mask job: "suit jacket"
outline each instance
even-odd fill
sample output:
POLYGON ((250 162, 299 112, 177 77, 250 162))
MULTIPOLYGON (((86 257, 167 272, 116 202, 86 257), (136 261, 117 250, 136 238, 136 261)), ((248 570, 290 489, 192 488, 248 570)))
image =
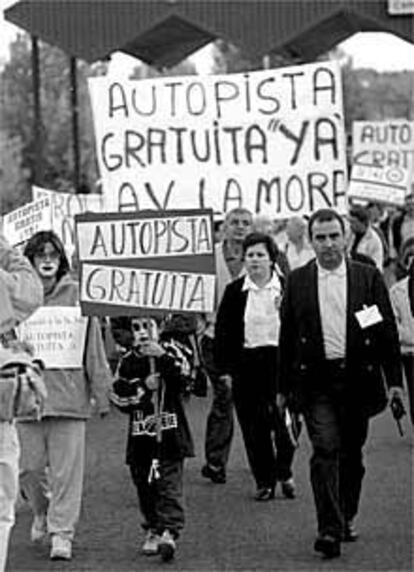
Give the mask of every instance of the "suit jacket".
POLYGON ((248 291, 242 289, 245 277, 241 277, 228 285, 225 290, 218 309, 215 328, 214 347, 214 354, 218 375, 230 374, 235 375, 244 343, 244 313, 246 305, 248 291))
MULTIPOLYGON (((347 260, 347 302, 345 370, 347 387, 350 395, 355 395, 355 406, 360 407, 369 417, 383 410, 387 404, 385 382, 387 386, 402 386, 402 374, 399 356, 399 345, 397 329, 387 289, 380 273, 376 268, 353 261, 347 260), (364 305, 368 306, 377 305, 383 321, 362 330, 355 316, 355 312, 362 310, 364 305)), ((296 404, 303 405, 304 400, 318 382, 318 374, 325 360, 322 329, 319 309, 317 267, 316 261, 312 260, 305 266, 297 269, 290 274, 282 303, 280 344, 281 366, 280 389, 286 395, 291 396, 296 404)))

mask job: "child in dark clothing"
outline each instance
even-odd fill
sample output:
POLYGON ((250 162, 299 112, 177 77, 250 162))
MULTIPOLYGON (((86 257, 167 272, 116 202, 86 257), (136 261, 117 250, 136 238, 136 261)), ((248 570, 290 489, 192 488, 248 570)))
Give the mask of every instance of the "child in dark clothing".
POLYGON ((144 518, 143 527, 147 534, 141 551, 148 556, 158 554, 166 561, 174 557, 176 541, 184 525, 184 511, 182 499, 183 485, 183 458, 194 455, 193 443, 182 400, 189 385, 191 352, 186 346, 174 340, 170 331, 167 339, 161 335, 159 341, 154 333, 156 326, 154 319, 131 318, 131 327, 134 340, 133 346, 120 360, 111 398, 114 404, 122 411, 130 414, 127 448, 127 462, 137 491, 140 509, 144 518))

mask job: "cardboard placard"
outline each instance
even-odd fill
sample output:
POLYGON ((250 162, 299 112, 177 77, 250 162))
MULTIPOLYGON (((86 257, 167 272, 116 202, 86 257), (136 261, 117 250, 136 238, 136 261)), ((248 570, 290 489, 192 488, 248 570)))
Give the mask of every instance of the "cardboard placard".
POLYGON ((373 166, 353 165, 348 193, 348 197, 383 203, 398 206, 404 205, 405 196, 408 194, 410 186, 410 175, 408 170, 396 167, 377 167, 373 166))
POLYGON ((177 211, 126 213, 87 214, 76 216, 76 234, 79 242, 78 247, 80 265, 81 287, 80 299, 83 313, 89 315, 135 315, 141 311, 152 313, 165 312, 212 312, 214 307, 215 285, 215 268, 212 211, 205 209, 177 211))
POLYGON ((12 246, 22 245, 35 233, 42 230, 51 230, 52 226, 52 216, 51 203, 49 198, 45 197, 26 204, 4 215, 3 220, 3 233, 5 237, 12 246))
POLYGON ((414 14, 414 0, 388 0, 388 13, 391 15, 397 15, 395 16, 414 14))
POLYGON ((355 121, 353 124, 353 134, 352 138, 353 146, 352 154, 353 156, 353 165, 369 165, 379 167, 393 167, 405 169, 411 171, 414 163, 414 121, 394 119, 393 120, 373 121, 355 121))
POLYGON ((42 359, 47 369, 75 369, 82 368, 87 324, 87 318, 82 316, 80 307, 45 306, 40 308, 29 318, 20 324, 18 328, 19 339, 28 341, 34 348, 35 356, 42 359))

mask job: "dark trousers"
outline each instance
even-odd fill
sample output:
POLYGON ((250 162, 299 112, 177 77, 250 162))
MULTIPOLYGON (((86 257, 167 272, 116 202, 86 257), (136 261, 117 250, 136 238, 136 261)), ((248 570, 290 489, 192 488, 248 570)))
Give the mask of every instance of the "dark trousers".
POLYGON ((342 371, 330 367, 330 371, 322 373, 323 380, 319 388, 307 397, 304 408, 304 417, 313 451, 310 463, 311 481, 316 509, 319 534, 328 534, 340 539, 346 521, 353 519, 357 514, 364 472, 362 449, 368 434, 368 418, 359 411, 355 399, 351 402, 345 391, 345 381, 342 371))
POLYGON ((131 476, 137 491, 140 509, 144 519, 142 526, 146 530, 151 530, 160 534, 167 528, 177 538, 185 523, 183 504, 183 460, 161 460, 160 465, 160 478, 149 483, 148 479, 151 463, 151 458, 146 462, 130 465, 131 476))
POLYGON ((409 404, 410 416, 412 424, 414 424, 414 355, 412 354, 402 355, 402 360, 407 388, 409 404))
POLYGON ((228 461, 234 429, 233 403, 231 390, 224 382, 220 380, 215 367, 213 353, 213 340, 207 336, 204 336, 201 342, 201 348, 203 360, 212 387, 213 395, 210 411, 207 418, 205 441, 205 455, 207 463, 215 467, 225 469, 228 461))
POLYGON ((244 350, 239 373, 235 377, 233 383, 233 394, 236 413, 241 429, 250 468, 258 488, 265 487, 274 487, 277 480, 288 480, 292 475, 292 465, 295 448, 291 441, 284 422, 275 406, 278 349, 274 347, 264 347, 244 350))

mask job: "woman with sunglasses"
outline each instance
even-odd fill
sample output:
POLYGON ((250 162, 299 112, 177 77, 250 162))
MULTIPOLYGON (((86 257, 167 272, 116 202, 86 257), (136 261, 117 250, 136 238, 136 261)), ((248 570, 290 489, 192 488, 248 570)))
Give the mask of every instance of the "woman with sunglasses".
MULTIPOLYGON (((51 535, 51 560, 71 560, 72 542, 80 511, 83 483, 85 436, 85 423, 91 412, 91 405, 95 399, 97 411, 104 415, 109 409, 108 392, 112 381, 105 354, 99 323, 96 317, 88 320, 82 367, 69 369, 45 369, 44 378, 48 394, 41 421, 30 421, 18 423, 22 449, 21 462, 21 484, 23 493, 28 499, 34 514, 31 535, 32 542, 41 542, 51 535), (46 466, 48 470, 46 480, 46 466)), ((42 281, 44 294, 43 306, 79 306, 79 285, 70 277, 68 260, 61 240, 51 231, 40 231, 31 237, 27 243, 24 252, 42 281)))

